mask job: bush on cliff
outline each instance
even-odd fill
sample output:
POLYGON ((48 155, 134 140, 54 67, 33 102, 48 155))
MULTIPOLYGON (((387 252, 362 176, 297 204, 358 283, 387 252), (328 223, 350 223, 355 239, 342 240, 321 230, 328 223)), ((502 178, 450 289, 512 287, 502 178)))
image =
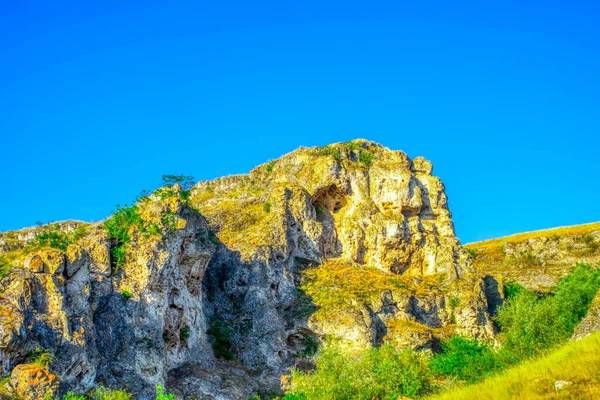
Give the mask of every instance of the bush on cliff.
POLYGON ((108 234, 108 238, 114 241, 111 251, 112 264, 114 269, 117 270, 123 267, 125 260, 125 255, 127 246, 131 240, 129 232, 132 227, 142 228, 143 222, 138 212, 137 206, 126 206, 122 207, 117 204, 117 210, 113 213, 111 217, 104 222, 104 226, 108 234))

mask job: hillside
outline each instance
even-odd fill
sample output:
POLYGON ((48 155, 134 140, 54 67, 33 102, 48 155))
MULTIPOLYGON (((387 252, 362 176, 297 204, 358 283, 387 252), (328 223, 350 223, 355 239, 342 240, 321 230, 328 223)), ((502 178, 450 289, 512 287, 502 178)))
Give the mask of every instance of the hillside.
POLYGON ((316 148, 300 149, 254 169, 251 173, 192 184, 188 179, 176 179, 153 193, 144 193, 134 205, 117 209, 110 219, 96 224, 65 222, 0 234, 0 243, 3 277, 0 299, 0 348, 3 368, 18 396, 34 398, 43 393, 84 392, 100 384, 133 392, 138 399, 154 398, 155 386, 164 386, 181 397, 245 398, 260 392, 280 392, 279 377, 295 365, 310 364, 310 357, 325 337, 332 337, 354 352, 387 343, 415 349, 433 349, 441 339, 456 331, 488 340, 495 334, 488 312, 501 297, 492 277, 485 280, 473 273, 468 256, 456 238, 442 182, 432 174, 432 164, 419 156, 411 161, 405 154, 362 139, 316 148), (18 385, 28 372, 46 377, 34 385, 18 385), (47 354, 48 363, 33 367, 31 354, 47 354))
MULTIPOLYGON (((351 365, 354 359, 377 364, 380 357, 389 357, 403 369, 408 361, 428 371, 428 364, 445 351, 448 341, 468 337, 467 345, 488 355, 503 333, 496 319, 506 302, 506 282, 520 282, 527 288, 562 295, 556 285, 562 279, 595 279, 596 270, 587 266, 572 270, 577 261, 598 265, 600 223, 535 233, 461 246, 455 234, 445 189, 429 161, 361 139, 314 148, 302 148, 255 168, 250 173, 195 183, 190 177, 166 176, 160 189, 142 193, 133 204, 117 208, 107 220, 96 223, 68 221, 0 233, 0 357, 3 375, 0 396, 28 399, 61 398, 71 392, 83 396, 99 390, 123 390, 139 400, 155 399, 158 386, 180 399, 246 399, 257 395, 264 399, 277 397, 318 375, 325 355, 329 354, 342 365, 351 365)), ((579 314, 552 341, 553 346, 571 335, 575 324, 584 317, 596 289, 594 282, 581 290, 567 290, 566 299, 579 307, 579 314)), ((439 372, 417 390, 399 389, 401 393, 427 394, 452 378, 439 372)), ((577 333, 581 338, 598 329, 596 311, 590 313, 577 333)), ((540 302, 540 309, 566 318, 561 305, 540 302)), ((536 295, 523 291, 524 301, 539 300, 536 295)), ((362 364, 355 367, 365 377, 371 376, 362 364)))
POLYGON ((510 369, 497 376, 485 380, 478 384, 447 392, 437 396, 430 397, 429 400, 466 400, 489 399, 505 400, 518 399, 595 399, 600 398, 600 345, 600 333, 597 332, 583 340, 571 343, 539 359, 532 360, 510 369))
POLYGON ((542 291, 551 290, 554 285, 572 269, 577 262, 584 262, 594 265, 600 265, 600 222, 524 233, 465 245, 471 256, 474 268, 483 274, 489 274, 507 280, 518 282, 531 289, 542 291))

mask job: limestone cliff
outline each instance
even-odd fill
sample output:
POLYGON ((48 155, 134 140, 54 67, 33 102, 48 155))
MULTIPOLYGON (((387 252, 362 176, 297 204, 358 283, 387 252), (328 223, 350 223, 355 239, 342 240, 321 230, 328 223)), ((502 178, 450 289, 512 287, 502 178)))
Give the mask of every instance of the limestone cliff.
MULTIPOLYGON (((38 368, 43 388, 52 392, 84 391, 98 384, 127 388, 140 399, 151 399, 155 385, 164 385, 180 398, 244 399, 259 392, 277 393, 281 377, 292 367, 310 367, 310 356, 326 335, 354 350, 389 342, 418 350, 435 348, 441 337, 457 331, 485 339, 493 339, 494 327, 490 318, 503 299, 496 280, 489 274, 476 271, 456 238, 442 182, 432 174, 432 164, 420 157, 410 160, 406 154, 362 140, 316 148, 302 148, 242 175, 201 182, 186 191, 177 186, 161 189, 126 211, 129 224, 119 228, 121 240, 107 234, 104 224, 65 223, 1 234, 2 292, 0 296, 0 356, 4 373, 20 374, 38 368), (45 351, 50 357, 43 365, 31 355, 45 351)), ((40 388, 12 386, 23 397, 35 398, 40 388)))

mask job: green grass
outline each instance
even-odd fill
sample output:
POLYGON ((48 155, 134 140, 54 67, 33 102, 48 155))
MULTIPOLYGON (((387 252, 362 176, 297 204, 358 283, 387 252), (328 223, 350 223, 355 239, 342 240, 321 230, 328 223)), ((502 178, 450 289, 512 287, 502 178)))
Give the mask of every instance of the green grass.
POLYGON ((363 166, 367 168, 371 165, 375 158, 374 154, 370 152, 365 150, 361 150, 358 157, 359 161, 363 166))
POLYGON ((272 207, 271 203, 267 202, 263 204, 263 212, 264 210, 267 214, 268 213, 270 212, 272 207))
POLYGON ((4 278, 10 271, 13 267, 10 260, 9 259, 6 255, 0 255, 0 279, 4 278))
POLYGON ((61 250, 61 251, 65 252, 67 248, 71 241, 68 234, 58 231, 46 231, 36 235, 32 243, 34 247, 38 248, 45 247, 49 247, 61 250))
POLYGON ((457 380, 468 382, 475 382, 501 368, 502 365, 498 362, 494 352, 490 347, 477 341, 458 336, 454 336, 442 344, 443 349, 442 353, 434 356, 431 360, 431 368, 434 374, 441 375, 457 380))
POLYGON ((117 204, 117 210, 113 213, 111 218, 108 219, 103 223, 109 238, 115 242, 111 248, 111 260, 114 270, 120 269, 124 266, 127 247, 131 240, 130 230, 134 228, 141 229, 143 226, 143 221, 138 212, 138 206, 126 206, 122 207, 117 204))
POLYGON ((116 390, 103 387, 98 387, 93 393, 90 400, 131 400, 133 395, 124 390, 116 390))
POLYGON ((40 348, 36 348, 36 350, 29 352, 27 356, 29 363, 37 366, 41 368, 48 368, 54 357, 49 350, 41 350, 40 348))
POLYGON ((600 399, 600 336, 600 331, 580 341, 568 344, 540 358, 527 361, 522 364, 509 369, 498 375, 487 379, 477 384, 456 389, 431 397, 430 400, 461 400, 492 399, 496 400, 523 399, 600 399), (557 392, 554 388, 554 384, 558 379, 573 382, 573 384, 557 392))
POLYGON ((157 386, 156 389, 156 400, 174 400, 175 398, 174 394, 170 394, 166 393, 165 388, 161 386, 157 386))
POLYGON ((34 239, 24 248, 26 253, 43 248, 51 248, 59 250, 63 252, 67 251, 68 246, 78 241, 87 235, 87 229, 85 225, 78 225, 72 233, 67 233, 62 231, 60 225, 56 224, 52 224, 38 228, 41 230, 35 235, 34 239))
POLYGON ((63 396, 62 400, 86 400, 86 396, 84 395, 76 395, 76 394, 72 392, 68 392, 65 396, 63 396))
POLYGON ((332 156, 337 162, 341 161, 342 157, 340 150, 334 147, 335 146, 327 145, 329 146, 325 146, 317 148, 317 154, 321 156, 332 156))
POLYGON ((306 373, 299 371, 292 371, 292 388, 283 400, 302 399, 323 400, 372 399, 395 400, 402 396, 414 397, 427 393, 432 385, 432 376, 429 371, 426 356, 407 350, 398 350, 388 344, 378 349, 370 349, 357 357, 346 353, 332 344, 328 344, 318 355, 315 360, 317 373, 306 373))

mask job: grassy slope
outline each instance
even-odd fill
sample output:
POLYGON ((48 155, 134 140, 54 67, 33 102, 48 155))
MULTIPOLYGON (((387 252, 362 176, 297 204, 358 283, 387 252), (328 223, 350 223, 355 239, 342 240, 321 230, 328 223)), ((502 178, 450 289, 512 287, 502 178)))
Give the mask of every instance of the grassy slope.
POLYGON ((551 237, 555 235, 560 236, 568 236, 583 235, 600 229, 600 222, 596 222, 594 223, 584 224, 540 230, 522 233, 478 242, 475 242, 464 245, 465 248, 472 249, 491 250, 497 248, 502 248, 504 243, 514 243, 525 242, 526 240, 544 237, 551 237))
POLYGON ((467 244, 463 247, 474 253, 473 265, 479 273, 492 275, 507 280, 516 281, 531 289, 541 291, 551 290, 560 278, 567 275, 577 262, 583 262, 593 265, 600 265, 600 241, 589 242, 592 233, 600 230, 600 222, 522 233, 505 237, 467 244), (512 249, 519 249, 511 255, 505 254, 505 244, 512 245, 512 249), (534 244, 528 245, 530 238, 534 244))
POLYGON ((450 391, 430 398, 430 400, 460 399, 493 399, 497 400, 508 399, 600 399, 600 331, 580 341, 570 343, 542 358, 529 361, 512 368, 497 376, 485 380, 481 383, 450 391), (574 383, 556 392, 553 384, 559 380, 569 381, 574 383))

